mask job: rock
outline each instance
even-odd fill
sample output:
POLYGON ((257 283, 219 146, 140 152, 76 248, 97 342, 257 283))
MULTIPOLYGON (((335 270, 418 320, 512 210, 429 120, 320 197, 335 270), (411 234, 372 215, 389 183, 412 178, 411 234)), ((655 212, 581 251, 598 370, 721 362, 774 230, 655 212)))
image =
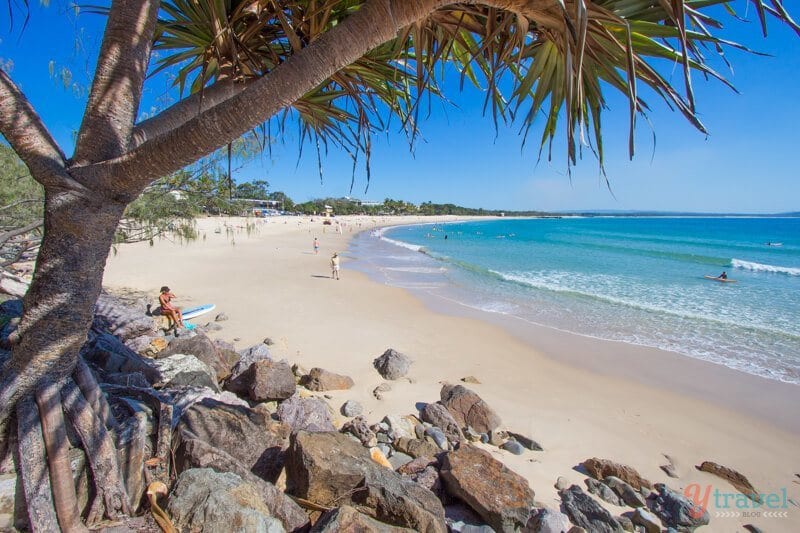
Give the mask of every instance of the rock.
POLYGON ((393 466, 389 461, 387 457, 388 454, 385 454, 381 448, 377 447, 369 448, 370 458, 377 464, 384 467, 389 469, 394 470, 393 466))
POLYGON ((554 486, 559 492, 568 488, 571 484, 565 477, 561 476, 559 477, 558 477, 556 482, 554 486))
POLYGON ((256 531, 266 533, 281 533, 285 531, 281 522, 271 516, 271 511, 262 500, 259 492, 253 485, 230 473, 217 473, 210 469, 192 469, 184 472, 179 476, 166 509, 176 527, 188 531, 256 531))
POLYGON ((433 457, 442 451, 434 444, 427 441, 414 438, 401 437, 395 441, 395 448, 399 451, 407 454, 414 458, 423 457, 433 457))
POLYGON ((463 432, 466 439, 470 442, 477 442, 481 441, 481 434, 477 432, 470 427, 467 427, 463 432))
POLYGON ((662 454, 668 460, 668 464, 660 466, 661 470, 665 472, 669 477, 677 479, 679 476, 676 468, 674 459, 670 455, 662 454))
POLYGON ((393 456, 393 452, 392 448, 389 445, 381 443, 377 445, 377 447, 386 457, 390 457, 393 456))
POLYGON ((161 376, 161 386, 167 388, 184 386, 205 387, 219 393, 216 373, 207 365, 192 355, 184 354, 175 354, 161 359, 155 360, 154 363, 161 376))
MULTIPOLYGON (((396 470, 403 475, 411 475, 420 473, 430 466, 436 466, 437 462, 435 458, 422 456, 423 457, 416 458, 400 467, 396 470)), ((396 454, 406 455, 401 452, 396 452, 396 454)))
POLYGON ((377 445, 378 441, 375 433, 370 428, 363 416, 358 416, 344 424, 341 430, 344 433, 350 434, 357 438, 364 447, 373 447, 377 445))
POLYGON ((185 412, 194 404, 207 399, 225 404, 249 408, 249 404, 234 394, 227 391, 216 392, 208 388, 199 387, 185 386, 186 387, 172 388, 161 391, 161 393, 173 407, 173 425, 176 425, 185 412))
POLYGON ((476 377, 472 376, 462 377, 461 380, 462 382, 470 384, 481 384, 481 383, 476 377))
POLYGON ((421 413, 422 420, 431 424, 441 429, 449 440, 453 442, 457 442, 465 438, 458 423, 453 416, 443 404, 437 402, 427 404, 422 408, 421 413))
POLYGON ((745 524, 743 527, 748 531, 751 533, 764 533, 761 529, 754 525, 750 524, 745 524))
POLYGON ((507 432, 500 430, 493 430, 488 432, 489 443, 495 446, 500 447, 507 439, 507 432))
POLYGON ((290 493, 318 504, 329 505, 334 502, 341 504, 354 504, 363 512, 380 521, 429 533, 446 533, 443 508, 434 494, 390 469, 378 465, 371 459, 367 450, 341 433, 311 433, 302 431, 292 435, 286 463, 287 489, 290 493))
POLYGON ((93 328, 98 331, 107 331, 122 341, 145 335, 155 335, 156 331, 152 318, 147 316, 144 309, 137 309, 126 304, 118 298, 104 293, 98 297, 94 311, 93 328))
POLYGON ((273 339, 269 337, 265 337, 263 340, 263 343, 268 346, 270 346, 274 345, 274 343, 273 339))
POLYGON ((653 485, 647 480, 641 477, 634 468, 605 459, 591 458, 585 461, 581 464, 592 477, 598 480, 601 480, 609 476, 613 476, 619 478, 638 490, 643 486, 648 488, 653 485))
POLYGON ((220 331, 224 329, 223 326, 215 322, 208 322, 202 327, 206 331, 213 332, 220 331))
POLYGON ((307 375, 308 375, 308 371, 302 366, 296 363, 292 365, 292 371, 296 378, 300 379, 307 375))
POLYGON ((631 519, 624 515, 620 515, 615 517, 620 524, 624 531, 634 533, 636 530, 635 526, 631 520, 631 519))
POLYGON ((695 505, 692 501, 661 483, 657 483, 654 487, 657 492, 650 498, 650 510, 659 517, 664 525, 674 528, 681 532, 691 532, 699 526, 706 525, 711 521, 707 510, 695 505))
POLYGON ((432 426, 424 430, 424 435, 430 438, 440 449, 445 451, 449 449, 449 445, 448 440, 443 431, 437 427, 432 426))
POLYGON ((389 380, 396 380, 405 376, 408 372, 412 363, 411 359, 405 355, 398 352, 393 349, 388 349, 379 357, 373 361, 373 365, 382 377, 389 380))
POLYGON ((124 345, 122 341, 108 333, 95 334, 90 331, 90 339, 81 351, 86 360, 104 373, 109 374, 132 374, 138 372, 151 384, 160 383, 162 377, 152 361, 143 357, 124 345))
POLYGON ((304 376, 301 380, 300 384, 310 390, 319 392, 337 390, 348 390, 354 386, 353 380, 348 376, 338 374, 316 367, 311 369, 308 375, 304 376))
POLYGON ((238 352, 240 359, 231 369, 231 375, 229 379, 230 380, 234 379, 249 368, 254 363, 258 361, 268 360, 272 360, 269 348, 264 343, 258 344, 238 352))
POLYGON ((610 513, 584 492, 577 485, 573 485, 566 489, 561 491, 562 508, 569 517, 571 522, 591 532, 606 533, 622 533, 623 529, 619 523, 610 513))
POLYGON ((642 507, 646 507, 646 503, 642 495, 625 482, 618 478, 613 476, 608 476, 602 481, 627 505, 635 508, 642 507))
POLYGON ((199 334, 189 338, 176 338, 170 341, 168 347, 158 354, 159 358, 166 357, 176 354, 188 354, 193 355, 215 371, 217 382, 222 381, 230 375, 231 364, 224 360, 220 354, 214 342, 204 334, 199 334))
POLYGON ((354 400, 349 400, 343 404, 341 408, 341 412, 344 416, 349 417, 353 417, 361 415, 363 412, 363 406, 358 402, 354 400))
POLYGON ((260 360, 250 365, 248 369, 232 380, 226 383, 225 388, 230 391, 256 402, 275 400, 284 400, 292 396, 296 390, 296 384, 295 379, 287 362, 283 361, 275 362, 268 360, 260 360))
POLYGON ((215 320, 217 322, 227 321, 230 318, 224 313, 220 313, 216 315, 215 320))
POLYGON ((508 440, 500 446, 500 448, 511 453, 515 455, 521 455, 524 453, 525 449, 520 443, 514 440, 508 440))
POLYGON ((423 471, 411 475, 410 477, 412 481, 434 493, 440 500, 444 497, 442 484, 439 472, 434 466, 428 466, 423 471))
POLYGON ((389 392, 391 388, 390 384, 386 383, 382 383, 373 390, 373 395, 377 400, 382 400, 384 393, 389 392))
POLYGON ((507 433, 509 438, 512 438, 525 448, 532 451, 543 451, 542 447, 539 443, 528 437, 518 433, 509 431, 507 433))
POLYGON ((557 510, 550 509, 545 507, 540 509, 532 515, 525 530, 534 533, 562 533, 568 531, 571 526, 568 517, 563 513, 557 510))
POLYGON ((333 424, 332 414, 327 404, 322 400, 318 398, 302 398, 297 394, 280 403, 277 412, 278 419, 287 424, 295 431, 323 432, 336 430, 333 424))
POLYGON ((167 348, 168 344, 167 340, 163 337, 146 337, 149 341, 149 342, 140 353, 148 357, 154 357, 167 348))
MULTIPOLYGON (((216 465, 208 459, 192 454, 186 441, 193 439, 203 441, 212 447, 223 451, 244 465, 248 471, 263 479, 273 482, 277 479, 283 465, 285 450, 288 446, 289 426, 264 418, 251 409, 206 399, 194 405, 185 412, 175 430, 174 444, 176 448, 183 448, 182 453, 176 455, 176 461, 179 471, 199 466, 217 468, 224 471, 223 465, 216 465)), ((203 454, 211 453, 194 445, 194 449, 203 454)))
POLYGON ((382 421, 388 425, 390 435, 395 440, 402 437, 409 438, 415 437, 416 431, 415 433, 416 420, 408 417, 393 415, 386 415, 382 421))
POLYGON ((747 478, 742 474, 732 469, 711 461, 704 461, 701 465, 696 467, 700 471, 710 473, 728 481, 740 492, 752 500, 757 503, 762 503, 762 499, 759 492, 753 486, 747 478))
POLYGON ((640 507, 636 509, 631 518, 632 524, 643 527, 646 533, 661 533, 661 522, 657 517, 648 511, 640 507))
POLYGON ((613 505, 620 506, 624 506, 623 500, 609 487, 603 483, 592 478, 586 478, 585 481, 589 492, 597 496, 604 501, 613 505))
POLYGON ((397 533, 408 532, 410 533, 414 530, 394 526, 380 522, 364 514, 360 513, 352 507, 346 505, 327 512, 322 515, 311 530, 312 533, 397 533))
POLYGON ((441 474, 447 493, 463 501, 479 514, 488 524, 498 531, 514 531, 525 526, 528 522, 530 511, 534 503, 534 493, 524 478, 510 470, 486 452, 470 444, 464 444, 457 450, 446 454, 443 459, 441 474))
POLYGON ((0 477, 0 531, 11 530, 14 526, 15 504, 15 500, 17 481, 17 476, 13 474, 2 474, 0 477))
POLYGON ((401 452, 396 452, 388 459, 393 469, 396 470, 410 463, 414 460, 411 456, 401 452))
POLYGON ((441 389, 441 399, 442 403, 461 427, 469 426, 479 432, 486 432, 496 429, 501 423, 500 417, 474 392, 460 385, 446 385, 441 389))

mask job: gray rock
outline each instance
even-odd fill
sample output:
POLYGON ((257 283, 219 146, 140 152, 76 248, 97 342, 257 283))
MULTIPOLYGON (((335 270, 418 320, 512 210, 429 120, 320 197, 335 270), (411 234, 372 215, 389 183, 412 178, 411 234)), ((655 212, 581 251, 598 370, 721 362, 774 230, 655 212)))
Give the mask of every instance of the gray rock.
POLYGON ((226 389, 256 402, 276 400, 284 400, 292 396, 296 391, 296 383, 295 378, 287 362, 285 361, 274 362, 270 360, 261 360, 251 364, 249 368, 225 384, 226 389))
POLYGON ((271 511, 264 503, 259 492, 253 485, 230 473, 217 473, 210 469, 192 469, 184 472, 179 476, 169 500, 167 511, 176 527, 180 529, 196 531, 232 531, 270 533, 283 533, 285 529, 279 520, 271 516, 271 511))
POLYGON ((154 361, 154 365, 158 370, 161 376, 161 383, 164 388, 174 387, 189 386, 205 388, 209 388, 215 392, 219 392, 216 374, 209 366, 202 362, 192 355, 184 354, 175 354, 168 357, 154 361))
POLYGON ((86 360, 103 372, 109 374, 132 374, 137 372, 141 373, 150 384, 155 384, 163 382, 162 378, 153 361, 143 357, 124 345, 122 341, 109 333, 96 334, 90 330, 89 340, 82 350, 82 354, 86 360))
POLYGON ((609 487, 605 484, 592 478, 586 478, 585 481, 589 492, 597 496, 604 501, 613 505, 620 506, 624 506, 624 501, 609 487))
POLYGON ((350 434, 357 438, 362 445, 366 447, 374 447, 379 443, 375 433, 371 429, 363 416, 357 416, 344 424, 341 430, 344 433, 350 434))
POLYGON ((424 457, 434 457, 442 450, 434 444, 424 440, 413 438, 401 437, 395 440, 394 445, 397 450, 403 453, 405 453, 415 458, 424 457))
POLYGON ((381 443, 377 445, 377 447, 385 457, 389 458, 393 456, 393 455, 398 452, 393 452, 393 449, 387 444, 381 443))
POLYGON ((9 530, 14 527, 15 503, 15 498, 17 482, 17 476, 13 474, 2 474, 0 477, 0 530, 4 531, 9 530))
POLYGON ((235 364, 231 370, 231 375, 229 379, 234 379, 249 368, 254 362, 265 360, 271 361, 272 360, 269 348, 265 344, 261 343, 239 351, 240 359, 238 363, 235 364))
POLYGON ((287 424, 295 431, 323 432, 336 430, 333 421, 332 414, 328 405, 322 400, 318 398, 301 398, 297 394, 280 403, 277 412, 278 419, 287 424))
POLYGON ((507 439, 508 434, 504 431, 498 430, 490 430, 488 433, 489 443, 495 446, 500 447, 507 439))
POLYGON ((486 432, 494 430, 500 425, 501 419, 476 393, 460 385, 446 385, 441 388, 441 401, 456 421, 462 427, 469 426, 479 432, 486 432))
POLYGON ((415 432, 416 420, 410 417, 393 415, 386 415, 383 420, 389 427, 389 433, 392 438, 395 439, 403 437, 408 438, 414 438, 416 433, 415 432))
POLYGON ((416 424, 414 430, 415 430, 415 434, 418 439, 424 439, 425 435, 425 431, 427 428, 425 424, 416 424))
POLYGON ((401 467, 406 465, 414 460, 410 455, 405 454, 401 452, 396 452, 390 456, 386 455, 389 457, 389 461, 394 469, 397 470, 401 467))
POLYGON ((274 345, 274 342, 272 338, 268 337, 266 337, 265 339, 264 337, 263 343, 268 346, 270 346, 274 345))
POLYGON ((540 509, 533 514, 528 524, 527 530, 533 533, 563 533, 569 530, 571 526, 568 517, 562 512, 545 507, 540 509))
POLYGON ((562 508, 569 517, 571 522, 588 531, 600 533, 620 533, 624 531, 621 525, 609 512, 589 496, 577 485, 573 485, 560 492, 562 503, 562 508))
POLYGON ((342 405, 341 412, 344 416, 351 417, 360 416, 363 412, 363 406, 358 402, 354 400, 349 400, 342 405))
POLYGON ((189 338, 182 337, 173 339, 166 348, 157 354, 158 359, 176 354, 191 354, 214 370, 217 382, 224 380, 230 375, 230 370, 237 362, 238 358, 225 360, 215 344, 211 339, 204 334, 199 334, 189 338))
POLYGON ((381 400, 383 399, 385 393, 391 391, 391 385, 387 383, 382 383, 376 387, 373 391, 373 395, 376 399, 381 400))
POLYGON ((616 495, 627 505, 635 508, 642 507, 646 507, 646 503, 642 495, 625 482, 618 478, 613 476, 608 476, 603 481, 603 483, 613 490, 616 495))
POLYGON ((481 434, 477 432, 470 427, 467 427, 463 432, 466 439, 470 442, 477 442, 481 441, 481 434))
POLYGON ((238 406, 249 408, 249 404, 234 394, 228 391, 216 392, 208 388, 189 386, 172 388, 161 391, 162 395, 173 405, 173 425, 176 425, 185 412, 193 405, 206 399, 230 405, 238 406))
POLYGON ((321 368, 316 367, 311 369, 308 375, 302 377, 300 384, 310 390, 319 392, 337 390, 348 390, 354 386, 354 381, 348 376, 338 374, 321 368))
POLYGON ((633 524, 643 527, 646 533, 661 533, 661 522, 657 517, 648 511, 640 507, 636 509, 631 518, 633 524))
POLYGON ((116 297, 103 293, 98 298, 95 306, 93 326, 97 331, 107 331, 123 341, 144 335, 154 335, 156 331, 154 320, 145 314, 145 309, 138 309, 128 305, 116 297))
POLYGON ((620 515, 615 517, 620 524, 624 531, 630 532, 632 533, 636 531, 636 528, 634 524, 631 519, 624 515, 620 515))
POLYGON ((312 533, 399 533, 406 532, 410 533, 414 530, 394 526, 380 522, 368 516, 359 512, 351 506, 344 505, 344 506, 334 509, 323 514, 311 530, 312 533))
POLYGON ((658 482, 654 487, 656 491, 650 501, 650 510, 659 517, 664 524, 681 532, 691 532, 700 526, 709 524, 710 518, 707 510, 700 508, 687 498, 658 482))
POLYGON ((539 443, 532 439, 528 437, 518 433, 509 431, 507 433, 510 439, 511 437, 518 442, 525 448, 532 451, 543 451, 542 447, 539 443))
POLYGON ((426 404, 421 411, 421 416, 422 420, 431 424, 441 429, 450 441, 457 442, 465 438, 458 423, 453 416, 443 404, 437 402, 426 404))
POLYGON ((215 320, 217 322, 227 321, 230 318, 224 313, 220 313, 216 315, 215 320))
POLYGON ((500 446, 500 448, 511 453, 515 455, 521 455, 524 453, 525 449, 520 443, 514 440, 508 440, 500 446))
POLYGON ((445 533, 444 510, 434 494, 399 474, 374 462, 367 449, 340 433, 310 433, 301 431, 292 436, 286 462, 287 490, 292 494, 319 504, 328 505, 332 502, 357 506, 359 510, 382 522, 430 533, 445 533))
POLYGON ((554 486, 558 491, 561 491, 567 489, 571 484, 565 477, 561 476, 559 476, 554 486))
POLYGON ((405 376, 408 372, 412 363, 411 359, 405 355, 400 353, 393 349, 388 349, 379 357, 374 360, 373 364, 376 369, 384 379, 392 380, 396 380, 405 376))
POLYGON ((437 427, 430 427, 425 430, 424 434, 432 439, 437 446, 442 450, 449 450, 449 445, 448 440, 443 431, 437 427))

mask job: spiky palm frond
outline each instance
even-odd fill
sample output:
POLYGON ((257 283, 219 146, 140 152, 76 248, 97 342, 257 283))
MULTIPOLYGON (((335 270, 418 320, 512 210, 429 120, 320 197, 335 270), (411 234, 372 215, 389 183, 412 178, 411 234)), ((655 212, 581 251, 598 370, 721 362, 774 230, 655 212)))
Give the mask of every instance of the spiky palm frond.
MULTIPOLYGON (((624 94, 629 102, 629 154, 634 155, 633 133, 637 116, 649 109, 637 86, 642 83, 701 131, 706 130, 697 117, 691 81, 693 71, 731 85, 711 67, 704 54, 710 50, 721 55, 725 47, 746 48, 718 37, 714 32, 722 27, 720 6, 735 16, 729 0, 559 0, 548 7, 532 10, 527 0, 505 2, 506 10, 473 3, 456 3, 432 13, 429 17, 400 31, 399 36, 341 70, 291 106, 300 118, 301 140, 313 140, 318 150, 330 141, 348 150, 355 159, 362 150, 369 155, 371 133, 386 128, 386 116, 397 116, 414 139, 421 95, 437 93, 442 78, 455 67, 462 79, 486 90, 486 106, 496 122, 517 120, 526 139, 532 126, 543 116, 539 155, 546 145, 552 147, 560 121, 564 122, 569 166, 575 163, 583 145, 594 150, 603 169, 602 114, 607 109, 605 93, 612 88, 624 94), (685 87, 679 89, 659 73, 660 65, 681 65, 685 87)), ((163 52, 156 69, 177 69, 176 80, 182 91, 187 86, 194 92, 223 77, 241 79, 265 75, 361 7, 367 0, 165 0, 156 49, 163 52)), ((752 0, 765 36, 768 14, 800 33, 800 29, 786 11, 781 0, 752 0)))

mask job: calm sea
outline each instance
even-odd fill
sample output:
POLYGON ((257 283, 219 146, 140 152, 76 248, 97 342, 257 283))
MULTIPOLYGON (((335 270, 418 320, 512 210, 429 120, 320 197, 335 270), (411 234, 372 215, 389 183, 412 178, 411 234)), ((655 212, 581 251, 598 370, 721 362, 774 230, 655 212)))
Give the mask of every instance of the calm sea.
POLYGON ((529 322, 589 336, 664 349, 776 380, 800 384, 800 218, 564 218, 556 219, 497 220, 439 225, 402 226, 359 235, 353 242, 351 252, 357 259, 352 265, 386 283, 416 291, 429 292, 484 311, 515 316, 529 322), (704 279, 703 275, 718 275, 724 270, 737 283, 721 283, 704 279))

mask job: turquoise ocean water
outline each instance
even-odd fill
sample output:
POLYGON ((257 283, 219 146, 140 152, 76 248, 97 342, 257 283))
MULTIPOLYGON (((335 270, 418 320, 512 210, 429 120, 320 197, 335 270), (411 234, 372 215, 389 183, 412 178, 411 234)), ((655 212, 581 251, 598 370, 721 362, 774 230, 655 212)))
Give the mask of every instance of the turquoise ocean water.
POLYGON ((513 316, 529 322, 589 336, 664 349, 780 381, 800 384, 800 219, 796 218, 601 218, 509 219, 439 225, 402 226, 359 235, 352 243, 353 265, 386 283, 416 291, 428 292, 483 311, 513 316), (724 270, 738 283, 720 283, 704 279, 703 275, 717 275, 724 270), (769 247, 766 242, 783 244, 769 247))

